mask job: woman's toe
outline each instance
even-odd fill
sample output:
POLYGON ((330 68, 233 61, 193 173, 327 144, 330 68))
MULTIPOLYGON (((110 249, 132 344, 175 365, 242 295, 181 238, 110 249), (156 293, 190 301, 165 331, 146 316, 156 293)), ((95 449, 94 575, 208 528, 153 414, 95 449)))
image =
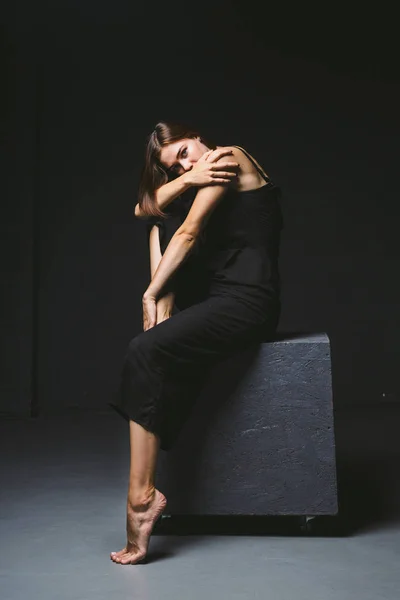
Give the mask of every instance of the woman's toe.
POLYGON ((143 556, 136 553, 128 553, 126 556, 121 558, 121 564, 135 564, 144 558, 143 557, 143 556))
POLYGON ((134 556, 134 553, 129 552, 120 558, 121 564, 127 564, 131 563, 132 560, 134 556))
POLYGON ((110 558, 115 562, 119 562, 122 556, 124 556, 127 552, 126 548, 125 548, 118 552, 114 552, 110 554, 110 558))

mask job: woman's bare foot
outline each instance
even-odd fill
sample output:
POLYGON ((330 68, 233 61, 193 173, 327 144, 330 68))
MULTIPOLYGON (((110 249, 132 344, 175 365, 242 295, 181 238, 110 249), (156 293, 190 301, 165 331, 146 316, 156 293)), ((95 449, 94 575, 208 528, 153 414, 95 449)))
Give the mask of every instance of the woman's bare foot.
POLYGON ((131 507, 128 502, 127 517, 127 544, 120 552, 111 552, 110 557, 114 562, 121 564, 135 564, 143 560, 146 556, 150 538, 155 523, 165 509, 167 502, 165 497, 159 490, 155 489, 153 494, 149 501, 140 506, 131 507))

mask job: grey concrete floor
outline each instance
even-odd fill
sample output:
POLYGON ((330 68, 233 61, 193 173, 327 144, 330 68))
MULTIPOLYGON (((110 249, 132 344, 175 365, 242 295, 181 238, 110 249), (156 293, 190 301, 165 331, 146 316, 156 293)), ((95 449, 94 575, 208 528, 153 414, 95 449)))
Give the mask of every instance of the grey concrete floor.
POLYGON ((115 565, 109 558, 109 552, 124 546, 125 509, 129 444, 127 424, 114 412, 65 414, 29 419, 4 419, 0 421, 1 456, 0 523, 0 600, 39 600, 133 599, 146 600, 176 598, 303 600, 339 599, 392 600, 400 598, 400 546, 399 407, 388 405, 380 407, 335 411, 340 511, 338 517, 315 518, 309 532, 302 531, 298 519, 294 517, 233 519, 162 519, 151 539, 147 564, 134 566, 115 565))

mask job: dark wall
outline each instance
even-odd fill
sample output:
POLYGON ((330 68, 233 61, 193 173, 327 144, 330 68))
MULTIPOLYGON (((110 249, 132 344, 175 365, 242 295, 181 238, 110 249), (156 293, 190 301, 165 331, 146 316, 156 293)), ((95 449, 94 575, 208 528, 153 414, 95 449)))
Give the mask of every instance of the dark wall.
MULTIPOLYGON (((29 415, 34 385, 34 341, 35 335, 34 318, 34 198, 36 183, 36 94, 36 47, 32 32, 22 19, 18 20, 2 5, 0 14, 1 34, 0 74, 1 78, 0 111, 1 136, 0 179, 1 214, 0 223, 1 320, 0 403, 0 412, 29 415)), ((29 10, 24 16, 29 20, 29 10)))
MULTIPOLYGON (((58 3, 45 9, 37 24, 37 67, 35 80, 37 105, 38 141, 35 196, 37 216, 35 231, 38 252, 37 291, 37 400, 43 412, 71 406, 104 407, 116 388, 126 343, 141 330, 141 294, 148 283, 148 257, 143 224, 132 217, 145 137, 160 118, 191 121, 219 144, 237 144, 246 147, 282 187, 285 225, 282 247, 283 310, 280 330, 327 331, 332 341, 335 404, 380 402, 384 397, 398 399, 397 364, 399 246, 396 221, 398 192, 395 160, 399 130, 398 113, 400 88, 387 53, 390 46, 352 29, 348 21, 338 36, 339 19, 333 22, 334 33, 321 18, 314 27, 303 14, 303 28, 295 18, 290 28, 283 15, 269 13, 270 19, 257 18, 256 4, 227 2, 189 13, 184 6, 164 7, 163 13, 117 1, 111 6, 58 3)), ((33 301, 28 294, 22 308, 29 311, 33 301)), ((25 101, 25 113, 30 120, 32 103, 25 101)), ((25 200, 28 208, 32 194, 28 192, 25 200)), ((13 365, 19 364, 14 352, 13 365)))

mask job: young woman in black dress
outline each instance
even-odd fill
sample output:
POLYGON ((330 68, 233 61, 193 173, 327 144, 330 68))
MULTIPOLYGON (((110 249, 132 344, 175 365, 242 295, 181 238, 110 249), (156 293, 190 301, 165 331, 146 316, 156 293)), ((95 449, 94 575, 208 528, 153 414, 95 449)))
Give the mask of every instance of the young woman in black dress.
POLYGON ((166 507, 166 498, 155 486, 154 479, 159 448, 168 451, 173 447, 189 415, 208 370, 219 361, 246 345, 272 337, 278 324, 280 309, 280 286, 278 264, 280 233, 282 222, 278 189, 254 158, 239 146, 214 146, 198 133, 175 124, 158 123, 148 139, 135 216, 146 219, 149 233, 151 281, 143 296, 143 332, 131 340, 125 358, 118 401, 114 406, 129 422, 131 456, 127 508, 127 544, 120 552, 111 552, 111 559, 120 564, 136 564, 145 560, 152 528, 166 507), (175 305, 180 312, 172 312, 175 305))

